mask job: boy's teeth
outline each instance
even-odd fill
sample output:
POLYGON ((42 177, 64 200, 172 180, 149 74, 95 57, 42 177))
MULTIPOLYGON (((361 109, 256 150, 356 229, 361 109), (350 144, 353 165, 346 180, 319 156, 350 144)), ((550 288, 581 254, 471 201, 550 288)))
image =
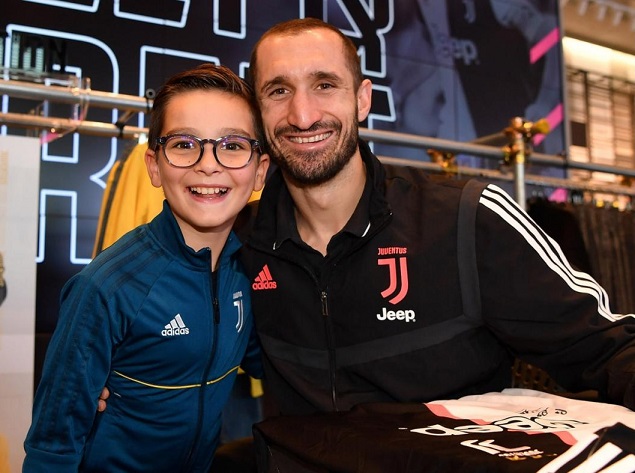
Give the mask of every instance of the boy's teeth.
POLYGON ((205 195, 226 193, 227 192, 227 188, 221 188, 215 187, 217 188, 199 187, 191 187, 190 190, 194 193, 205 195))

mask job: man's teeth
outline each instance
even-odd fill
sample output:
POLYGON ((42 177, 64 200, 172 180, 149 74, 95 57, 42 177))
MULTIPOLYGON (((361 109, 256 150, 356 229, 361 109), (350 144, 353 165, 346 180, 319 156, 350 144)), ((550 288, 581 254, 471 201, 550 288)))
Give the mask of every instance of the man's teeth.
POLYGON ((224 194, 229 190, 226 188, 221 188, 217 187, 213 188, 203 187, 190 187, 190 190, 192 193, 205 195, 216 194, 224 194))
POLYGON ((329 137, 331 133, 323 133, 323 134, 311 136, 312 137, 291 137, 290 140, 291 141, 295 143, 301 143, 299 144, 308 143, 312 143, 316 142, 321 141, 329 137))

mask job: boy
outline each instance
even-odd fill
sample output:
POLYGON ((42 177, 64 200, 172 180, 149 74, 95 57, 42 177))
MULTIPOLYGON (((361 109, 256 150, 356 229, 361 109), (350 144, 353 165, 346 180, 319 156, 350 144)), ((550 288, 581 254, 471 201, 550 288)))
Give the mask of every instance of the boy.
POLYGON ((166 198, 162 212, 150 223, 136 228, 105 250, 63 288, 58 324, 48 350, 42 377, 34 403, 33 422, 26 439, 24 472, 206 472, 210 467, 221 427, 221 414, 240 364, 253 376, 260 376, 259 354, 253 328, 248 282, 237 255, 240 244, 230 228, 253 192, 262 189, 269 161, 258 140, 261 135, 251 89, 231 71, 223 66, 204 65, 169 78, 154 101, 145 160, 152 185, 162 188, 166 198), (111 391, 108 410, 96 415, 97 398, 105 385, 111 391))

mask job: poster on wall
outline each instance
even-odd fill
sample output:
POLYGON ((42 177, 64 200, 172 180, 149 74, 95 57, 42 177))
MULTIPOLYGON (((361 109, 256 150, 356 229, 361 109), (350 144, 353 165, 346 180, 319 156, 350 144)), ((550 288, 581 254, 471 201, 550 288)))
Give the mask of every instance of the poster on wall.
POLYGON ((24 455, 23 442, 30 424, 33 386, 36 273, 35 261, 37 242, 40 147, 39 139, 11 136, 0 136, 0 420, 0 473, 20 472, 24 455))
MULTIPOLYGON (((204 62, 226 65, 245 78, 248 73, 251 49, 262 33, 277 22, 300 17, 318 17, 334 25, 352 39, 358 49, 364 75, 373 82, 373 102, 371 112, 363 127, 466 142, 501 131, 515 115, 531 121, 548 118, 552 131, 535 143, 536 151, 556 155, 566 150, 563 126, 563 87, 558 0, 301 0, 280 2, 276 0, 122 0, 108 3, 98 0, 1 0, 0 5, 0 33, 4 32, 4 41, 0 41, 0 59, 4 68, 69 74, 90 82, 90 90, 149 98, 170 75, 204 62)), ((39 194, 45 226, 38 235, 35 380, 57 318, 57 302, 62 285, 91 260, 101 203, 108 176, 116 160, 128 155, 135 144, 122 138, 72 133, 42 145, 39 194)), ((5 95, 0 103, 1 112, 28 114, 34 112, 69 119, 73 113, 69 105, 5 95)), ((126 115, 123 111, 89 102, 84 120, 146 127, 149 113, 126 115)), ((429 161, 426 150, 374 143, 376 154, 429 161)), ((467 156, 458 164, 496 167, 498 163, 467 156)), ((15 126, 0 126, 0 135, 34 133, 15 126)))

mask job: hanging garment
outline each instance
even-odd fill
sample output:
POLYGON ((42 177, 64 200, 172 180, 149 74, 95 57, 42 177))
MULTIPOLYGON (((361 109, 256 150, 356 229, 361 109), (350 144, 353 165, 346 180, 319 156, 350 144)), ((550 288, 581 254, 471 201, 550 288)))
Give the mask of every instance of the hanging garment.
POLYGON ((4 435, 0 435, 0 473, 9 473, 11 472, 9 460, 9 449, 7 440, 4 435))
POLYGON ((635 281, 632 268, 635 263, 635 244, 633 239, 635 231, 635 214, 631 211, 620 211, 614 208, 605 208, 588 203, 573 206, 581 228, 592 268, 591 274, 605 289, 611 302, 611 308, 614 312, 626 313, 635 310, 635 281))
POLYGON ((110 172, 102 201, 93 253, 93 257, 98 254, 127 232, 142 224, 147 223, 161 211, 164 197, 162 189, 154 187, 150 181, 145 164, 144 155, 148 144, 137 144, 128 156, 116 162, 110 172))
POLYGON ((544 198, 533 198, 528 201, 528 214, 539 224, 542 229, 560 245, 568 260, 579 270, 590 274, 594 276, 583 234, 573 205, 568 203, 553 202, 544 198))

